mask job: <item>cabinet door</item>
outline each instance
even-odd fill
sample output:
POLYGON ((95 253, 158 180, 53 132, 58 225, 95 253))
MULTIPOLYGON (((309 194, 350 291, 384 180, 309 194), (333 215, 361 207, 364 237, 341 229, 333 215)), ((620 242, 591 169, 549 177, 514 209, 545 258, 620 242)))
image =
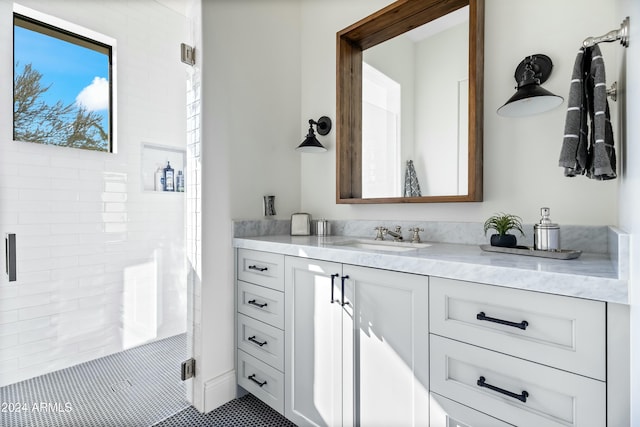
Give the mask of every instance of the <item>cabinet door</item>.
POLYGON ((285 416, 299 426, 311 425, 316 426, 342 426, 342 346, 341 341, 342 329, 342 310, 340 302, 332 303, 332 295, 335 300, 340 300, 340 277, 342 268, 340 264, 290 257, 285 258, 285 375, 286 379, 285 392, 285 416), (334 279, 333 294, 331 275, 338 275, 334 279))
POLYGON ((342 274, 349 277, 346 282, 345 297, 350 304, 345 306, 352 321, 352 335, 345 334, 344 344, 345 412, 355 413, 352 425, 373 426, 408 426, 429 424, 429 368, 428 299, 428 277, 382 270, 344 265, 342 274), (352 409, 346 409, 349 404, 348 379, 354 381, 350 388, 353 394, 352 409))

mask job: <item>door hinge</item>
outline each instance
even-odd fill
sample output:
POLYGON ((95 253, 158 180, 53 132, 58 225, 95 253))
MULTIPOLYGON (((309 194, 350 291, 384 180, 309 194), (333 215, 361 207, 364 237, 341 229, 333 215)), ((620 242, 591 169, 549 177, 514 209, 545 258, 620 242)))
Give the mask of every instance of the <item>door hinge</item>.
POLYGON ((181 43, 181 61, 184 63, 192 66, 195 65, 195 48, 184 43, 181 43))
POLYGON ((191 378, 195 377, 195 372, 196 362, 194 358, 191 358, 181 363, 181 380, 184 381, 191 378))

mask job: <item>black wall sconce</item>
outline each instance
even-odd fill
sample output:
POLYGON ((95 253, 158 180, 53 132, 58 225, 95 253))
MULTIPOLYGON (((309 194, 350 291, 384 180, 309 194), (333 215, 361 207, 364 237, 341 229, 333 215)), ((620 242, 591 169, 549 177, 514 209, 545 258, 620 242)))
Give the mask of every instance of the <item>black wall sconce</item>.
POLYGON ((309 119, 309 130, 304 141, 296 149, 301 152, 324 152, 328 150, 320 143, 316 137, 313 129, 313 125, 316 125, 317 132, 321 135, 327 135, 330 131, 332 127, 332 123, 329 117, 323 116, 317 121, 309 119))
POLYGON ((547 80, 552 70, 553 66, 551 59, 547 56, 542 54, 536 54, 527 57, 520 63, 516 69, 514 76, 517 83, 517 92, 502 106, 497 110, 497 114, 507 117, 521 117, 541 113, 552 109, 558 106, 563 102, 563 98, 554 94, 539 86, 547 80))

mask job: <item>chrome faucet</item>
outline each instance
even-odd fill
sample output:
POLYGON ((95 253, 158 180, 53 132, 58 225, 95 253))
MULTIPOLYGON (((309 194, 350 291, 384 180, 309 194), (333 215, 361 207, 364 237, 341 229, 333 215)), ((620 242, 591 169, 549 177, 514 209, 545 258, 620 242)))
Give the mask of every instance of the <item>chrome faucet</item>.
POLYGON ((402 241, 403 241, 403 237, 401 233, 401 226, 396 226, 394 231, 389 230, 385 228, 383 230, 383 234, 387 234, 393 237, 395 242, 402 241))

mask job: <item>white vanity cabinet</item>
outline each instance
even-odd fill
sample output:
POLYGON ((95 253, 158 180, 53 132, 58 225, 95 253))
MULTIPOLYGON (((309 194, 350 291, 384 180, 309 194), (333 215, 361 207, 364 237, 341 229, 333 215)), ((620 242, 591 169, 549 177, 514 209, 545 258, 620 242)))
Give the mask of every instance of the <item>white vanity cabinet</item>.
POLYGON ((606 305, 600 302, 432 277, 430 281, 431 381, 432 399, 443 396, 488 415, 518 426, 606 426, 606 305))
POLYGON ((429 425, 428 310, 428 277, 294 257, 285 257, 285 370, 286 376, 285 397, 285 416, 298 425, 334 426, 369 425, 429 425))
POLYGON ((305 247, 282 248, 281 238, 274 247, 263 240, 251 241, 251 249, 237 248, 237 383, 300 426, 364 426, 500 427, 509 426, 615 427, 629 425, 629 305, 579 297, 583 288, 567 283, 575 297, 542 292, 550 288, 567 293, 564 274, 553 286, 539 285, 548 275, 527 270, 528 284, 538 284, 537 291, 429 276, 427 270, 404 263, 402 267, 420 274, 392 271, 399 255, 381 255, 380 268, 350 265, 372 260, 356 251, 340 251, 325 257, 326 246, 309 250, 308 256, 343 261, 333 262, 304 257, 305 247))
POLYGON ((241 386, 282 414, 284 414, 284 292, 284 256, 266 252, 239 249, 237 253, 237 270, 236 299, 237 311, 236 315, 237 349, 237 382, 241 386))

